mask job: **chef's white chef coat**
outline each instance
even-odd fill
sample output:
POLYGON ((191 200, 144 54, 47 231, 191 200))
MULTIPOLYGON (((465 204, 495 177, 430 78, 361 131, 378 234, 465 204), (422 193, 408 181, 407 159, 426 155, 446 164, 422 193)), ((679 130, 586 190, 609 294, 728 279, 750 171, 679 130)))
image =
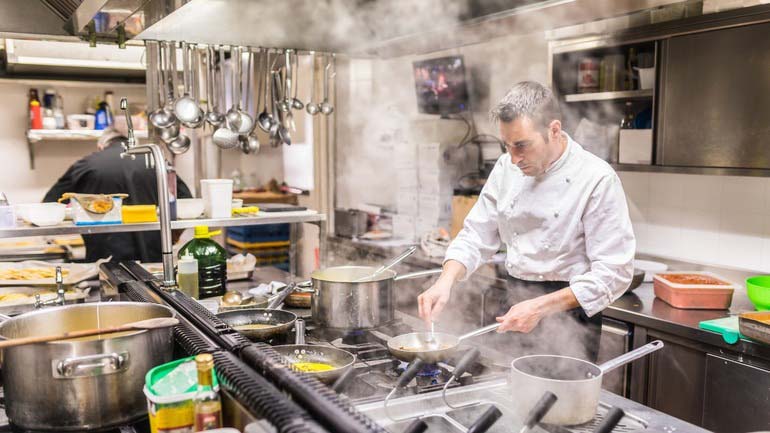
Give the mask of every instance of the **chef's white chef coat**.
POLYGON ((635 241, 624 193, 619 177, 607 163, 584 149, 565 133, 568 143, 564 152, 542 175, 535 177, 526 176, 505 154, 498 159, 478 199, 465 220, 463 228, 447 250, 445 260, 456 260, 466 267, 466 278, 500 249, 501 240, 507 250, 505 265, 509 274, 518 279, 533 281, 568 281, 571 289, 589 317, 601 311, 624 293, 632 279, 635 241))

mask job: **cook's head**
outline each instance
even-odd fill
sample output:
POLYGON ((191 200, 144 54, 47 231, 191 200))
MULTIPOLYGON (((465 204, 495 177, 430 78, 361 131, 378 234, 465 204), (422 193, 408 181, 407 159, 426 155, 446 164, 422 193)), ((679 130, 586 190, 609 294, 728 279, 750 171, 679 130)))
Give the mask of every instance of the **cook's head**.
POLYGON ((522 81, 513 86, 490 112, 491 119, 499 125, 500 135, 513 164, 518 166, 527 176, 537 176, 543 174, 550 165, 560 156, 562 151, 561 116, 558 102, 550 89, 542 84, 531 81, 522 81))

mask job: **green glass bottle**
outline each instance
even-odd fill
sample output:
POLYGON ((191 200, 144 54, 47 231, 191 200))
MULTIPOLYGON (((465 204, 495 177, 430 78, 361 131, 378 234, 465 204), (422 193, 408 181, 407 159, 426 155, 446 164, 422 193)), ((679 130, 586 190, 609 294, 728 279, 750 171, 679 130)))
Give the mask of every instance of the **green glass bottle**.
POLYGON ((227 254, 225 249, 211 238, 211 237, 220 233, 219 231, 209 232, 208 226, 196 226, 195 231, 194 238, 182 247, 179 252, 179 257, 190 255, 194 257, 198 263, 198 267, 199 295, 201 299, 207 297, 222 296, 226 291, 226 276, 227 278, 226 266, 227 254))

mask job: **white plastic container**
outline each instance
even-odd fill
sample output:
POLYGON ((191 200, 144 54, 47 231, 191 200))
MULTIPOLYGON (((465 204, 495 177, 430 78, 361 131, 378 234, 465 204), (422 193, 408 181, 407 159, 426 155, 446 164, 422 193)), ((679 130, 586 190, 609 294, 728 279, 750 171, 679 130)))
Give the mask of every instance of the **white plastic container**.
POLYGON ((230 218, 232 213, 232 203, 233 181, 230 179, 203 179, 201 182, 201 190, 204 203, 204 212, 207 218, 230 218))
POLYGON ((650 68, 636 68, 639 74, 640 82, 640 89, 653 89, 655 82, 655 68, 654 67, 650 68))
POLYGON ((52 226, 60 224, 64 221, 65 213, 65 205, 58 203, 34 203, 36 204, 31 204, 26 208, 28 221, 36 226, 43 227, 52 226))
POLYGON ((186 294, 194 299, 198 299, 199 295, 198 268, 198 261, 191 255, 186 255, 179 258, 177 269, 178 267, 177 279, 178 277, 179 290, 186 294))
POLYGON ((653 143, 652 134, 652 129, 621 129, 619 132, 619 163, 624 164, 644 164, 648 165, 652 163, 652 147, 653 143))
POLYGON ((203 214, 204 210, 204 203, 203 199, 197 198, 191 198, 187 199, 177 199, 177 219, 193 219, 197 218, 203 214))

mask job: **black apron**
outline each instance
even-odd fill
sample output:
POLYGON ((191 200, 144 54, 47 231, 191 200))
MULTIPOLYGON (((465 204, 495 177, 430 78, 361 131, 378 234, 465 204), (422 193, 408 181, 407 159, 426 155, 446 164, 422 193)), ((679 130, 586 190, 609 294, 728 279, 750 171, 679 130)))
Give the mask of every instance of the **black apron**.
MULTIPOLYGON (((488 345, 498 351, 514 357, 536 354, 549 354, 569 356, 595 362, 598 356, 602 317, 601 312, 589 318, 581 307, 551 315, 542 319, 535 329, 528 334, 513 332, 487 334, 484 338, 483 344, 488 345)), ((504 288, 491 287, 482 294, 482 312, 485 325, 496 323, 495 317, 504 315, 510 307, 522 301, 553 292, 569 286, 569 282, 558 282, 554 281, 538 282, 521 280, 509 277, 504 288)))

